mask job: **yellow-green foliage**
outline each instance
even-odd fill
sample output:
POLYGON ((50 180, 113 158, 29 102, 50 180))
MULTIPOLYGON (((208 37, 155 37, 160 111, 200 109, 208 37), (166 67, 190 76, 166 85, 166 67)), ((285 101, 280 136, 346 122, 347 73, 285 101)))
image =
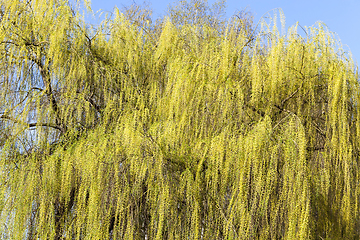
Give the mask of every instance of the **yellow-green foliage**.
POLYGON ((115 8, 114 14, 95 27, 85 23, 79 9, 62 0, 39 1, 3 0, 0 4, 0 149, 0 190, 0 239, 360 239, 360 198, 359 169, 360 144, 359 79, 355 63, 341 50, 341 45, 322 23, 298 32, 297 24, 281 35, 276 26, 276 18, 255 29, 249 16, 242 12, 227 21, 222 18, 223 1, 210 8, 206 1, 180 1, 178 6, 169 8, 168 16, 155 22, 151 20, 149 10, 134 6, 123 12, 115 8))

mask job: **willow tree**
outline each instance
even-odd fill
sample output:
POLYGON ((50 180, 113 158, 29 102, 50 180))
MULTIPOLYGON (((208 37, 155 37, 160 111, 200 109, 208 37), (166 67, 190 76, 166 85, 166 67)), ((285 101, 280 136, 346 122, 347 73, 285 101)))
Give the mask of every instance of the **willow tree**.
POLYGON ((203 1, 183 1, 169 8, 168 15, 157 21, 151 21, 151 10, 134 6, 121 11, 117 9, 97 27, 85 23, 79 9, 62 0, 36 1, 5 0, 0 3, 0 73, 1 173, 0 230, 2 239, 311 239, 358 239, 360 235, 359 137, 360 133, 359 87, 357 67, 333 34, 321 23, 305 29, 305 38, 297 33, 298 24, 288 29, 287 34, 280 34, 276 26, 276 17, 255 27, 249 14, 240 13, 225 21, 222 14, 224 2, 211 6, 203 1))

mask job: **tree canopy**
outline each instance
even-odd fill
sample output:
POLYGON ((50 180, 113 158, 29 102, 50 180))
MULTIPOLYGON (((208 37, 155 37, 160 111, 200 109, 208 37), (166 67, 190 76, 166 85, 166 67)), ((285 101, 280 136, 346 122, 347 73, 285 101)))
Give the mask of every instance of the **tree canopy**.
MULTIPOLYGON (((135 5, 122 9, 115 8, 98 26, 85 22, 80 6, 65 0, 2 0, 0 7, 0 239, 360 239, 360 110, 359 106, 360 94, 358 68, 335 35, 322 23, 304 28, 297 24, 283 32, 278 30, 277 23, 285 24, 281 10, 258 24, 254 24, 250 13, 243 11, 226 20, 224 0, 211 5, 201 0, 180 1, 170 6, 164 18, 154 20, 148 7, 135 5)), ((89 2, 77 2, 86 5, 91 14, 89 2)))

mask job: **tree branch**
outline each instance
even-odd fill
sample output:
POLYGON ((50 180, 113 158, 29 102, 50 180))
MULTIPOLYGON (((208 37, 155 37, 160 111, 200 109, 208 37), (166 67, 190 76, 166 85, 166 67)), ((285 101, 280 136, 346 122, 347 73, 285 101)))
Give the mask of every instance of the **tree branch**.
POLYGON ((261 117, 264 117, 265 116, 265 112, 261 111, 262 110, 257 109, 253 106, 251 106, 245 103, 245 106, 249 108, 253 111, 261 115, 261 117))
POLYGON ((14 42, 10 41, 1 41, 0 44, 12 44, 19 47, 20 45, 14 42))
POLYGON ((295 96, 296 93, 297 95, 298 91, 302 88, 302 84, 300 87, 296 89, 293 93, 282 101, 280 106, 282 107, 280 108, 283 108, 286 102, 295 96))
POLYGON ((56 100, 52 90, 51 81, 49 73, 49 69, 44 67, 44 66, 40 59, 31 55, 29 55, 30 60, 31 60, 36 63, 39 69, 40 73, 40 74, 44 82, 45 88, 45 93, 48 97, 50 101, 51 105, 52 108, 56 116, 55 115, 55 120, 57 128, 58 129, 62 132, 64 132, 63 126, 61 124, 61 119, 59 113, 59 107, 56 100))
POLYGON ((102 112, 99 106, 95 103, 91 97, 86 98, 84 99, 89 102, 101 116, 102 112))
POLYGON ((44 127, 50 127, 56 129, 60 131, 62 131, 62 128, 56 125, 48 123, 27 123, 8 116, 2 115, 1 117, 0 115, 0 119, 5 119, 13 122, 19 124, 27 126, 28 128, 41 126, 44 127))

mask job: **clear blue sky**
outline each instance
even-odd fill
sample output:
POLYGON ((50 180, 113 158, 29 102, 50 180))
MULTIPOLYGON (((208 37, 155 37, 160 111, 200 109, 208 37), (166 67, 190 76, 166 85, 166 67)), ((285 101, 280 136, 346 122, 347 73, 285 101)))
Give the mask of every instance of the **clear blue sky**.
MULTIPOLYGON (((281 8, 285 14, 286 20, 286 27, 293 26, 297 21, 303 26, 312 26, 318 21, 324 22, 328 27, 330 31, 337 33, 345 49, 352 52, 355 61, 360 62, 360 0, 228 0, 226 4, 227 7, 226 12, 228 17, 238 10, 246 8, 254 14, 256 24, 264 13, 272 9, 281 8)), ((119 8, 130 5, 134 2, 138 4, 142 4, 144 0, 92 0, 92 8, 95 12, 100 9, 107 11, 112 11, 115 5, 119 8)), ((150 4, 154 12, 154 16, 164 15, 168 5, 175 1, 147 0, 146 2, 150 4)), ((208 0, 209 4, 215 3, 215 0, 208 0)))

